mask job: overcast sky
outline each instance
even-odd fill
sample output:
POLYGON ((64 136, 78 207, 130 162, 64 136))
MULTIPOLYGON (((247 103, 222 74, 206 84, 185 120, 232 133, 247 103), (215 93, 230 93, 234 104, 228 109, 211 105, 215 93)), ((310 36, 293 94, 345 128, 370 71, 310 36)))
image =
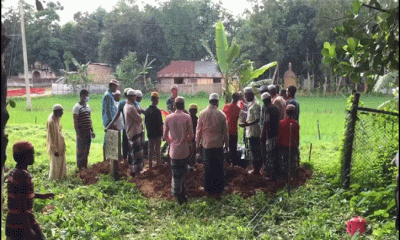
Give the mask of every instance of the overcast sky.
MULTIPOLYGON (((87 11, 90 13, 94 12, 97 8, 101 6, 109 12, 118 1, 118 0, 69 0, 59 1, 64 6, 64 10, 58 12, 60 19, 60 24, 62 25, 69 21, 73 20, 73 14, 79 11, 83 12, 87 11)), ((233 13, 231 14, 237 15, 241 14, 246 8, 250 10, 251 6, 246 0, 221 0, 223 7, 227 9, 233 13)), ((147 4, 155 5, 159 2, 168 2, 164 0, 137 0, 138 6, 143 6, 147 4)), ((13 7, 18 7, 18 2, 21 0, 5 0, 2 3, 2 8, 13 7)), ((25 2, 35 6, 35 0, 25 0, 25 2)), ((212 0, 212 2, 218 2, 218 0, 212 0)), ((44 6, 43 0, 40 0, 44 6)))

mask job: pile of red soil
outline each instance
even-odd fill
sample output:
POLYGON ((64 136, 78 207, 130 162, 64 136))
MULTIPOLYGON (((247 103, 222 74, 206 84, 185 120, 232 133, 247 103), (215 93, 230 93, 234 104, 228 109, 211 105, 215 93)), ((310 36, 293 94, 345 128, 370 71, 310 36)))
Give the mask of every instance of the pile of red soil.
MULTIPOLYGON (((145 197, 150 198, 161 198, 171 200, 175 199, 171 195, 171 169, 169 165, 154 166, 152 171, 147 171, 134 177, 130 177, 128 170, 129 168, 127 163, 119 162, 118 167, 119 170, 118 175, 119 180, 126 180, 135 184, 145 197)), ((257 191, 262 191, 269 196, 274 194, 280 189, 286 187, 286 178, 273 182, 266 180, 265 176, 254 176, 247 173, 248 169, 244 169, 240 167, 235 167, 227 166, 226 171, 227 189, 226 194, 235 193, 239 194, 245 198, 255 195, 257 191)), ((203 182, 203 164, 196 164, 193 170, 189 172, 186 177, 186 193, 189 198, 199 198, 207 194, 202 190, 203 182)), ((81 177, 85 184, 93 184, 97 182, 99 174, 110 174, 110 161, 95 164, 77 174, 81 177)), ((296 187, 304 184, 312 175, 312 171, 304 167, 300 167, 296 175, 291 178, 291 186, 296 187)))
MULTIPOLYGON (((26 88, 20 88, 18 89, 13 89, 7 90, 7 96, 21 96, 26 94, 26 88)), ((31 88, 30 91, 31 94, 44 94, 45 92, 45 88, 31 88)))

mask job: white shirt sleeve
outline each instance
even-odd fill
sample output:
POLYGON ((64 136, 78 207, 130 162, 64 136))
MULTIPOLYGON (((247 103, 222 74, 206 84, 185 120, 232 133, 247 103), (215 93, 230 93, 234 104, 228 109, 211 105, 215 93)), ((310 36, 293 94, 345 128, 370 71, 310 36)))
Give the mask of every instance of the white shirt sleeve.
POLYGON ((80 105, 78 104, 76 104, 73 108, 73 114, 79 114, 80 105))

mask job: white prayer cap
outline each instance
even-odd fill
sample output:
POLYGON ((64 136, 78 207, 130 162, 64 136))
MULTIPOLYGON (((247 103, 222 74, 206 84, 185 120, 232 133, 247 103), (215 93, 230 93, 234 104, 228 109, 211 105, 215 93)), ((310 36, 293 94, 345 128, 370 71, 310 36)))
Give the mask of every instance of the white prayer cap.
POLYGON ((112 94, 115 95, 121 95, 121 94, 119 90, 117 90, 112 94))
POLYGON ((126 93, 130 90, 134 90, 131 88, 125 88, 124 90, 124 94, 128 94, 126 93))
POLYGON ((212 93, 211 95, 210 93, 209 100, 219 100, 219 95, 216 93, 212 93))
POLYGON ((244 88, 244 93, 254 93, 252 88, 251 87, 248 87, 244 88))
POLYGON ((178 96, 177 98, 176 96, 175 103, 184 103, 184 99, 185 101, 184 97, 178 96))
POLYGON ((53 110, 58 110, 63 109, 63 108, 61 104, 56 104, 53 106, 53 110))
POLYGON ((268 98, 269 96, 270 98, 270 94, 267 92, 266 92, 261 95, 261 99, 264 100, 268 98))
POLYGON ((136 90, 136 96, 138 97, 142 97, 142 92, 140 90, 136 90))
POLYGON ((291 104, 288 104, 286 107, 287 112, 289 110, 294 111, 295 110, 295 106, 291 104))
POLYGON ((129 91, 128 89, 127 96, 136 96, 136 91, 132 89, 130 89, 129 91))
POLYGON ((119 86, 119 81, 115 79, 111 79, 109 83, 109 84, 113 84, 119 86))

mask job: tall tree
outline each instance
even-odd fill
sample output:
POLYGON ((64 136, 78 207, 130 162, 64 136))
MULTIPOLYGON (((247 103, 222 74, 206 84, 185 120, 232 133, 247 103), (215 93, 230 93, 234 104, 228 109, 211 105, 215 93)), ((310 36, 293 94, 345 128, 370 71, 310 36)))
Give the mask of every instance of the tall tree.
POLYGON ((201 0, 197 1, 191 0, 172 0, 165 3, 161 6, 162 13, 160 16, 160 25, 162 25, 168 45, 173 51, 173 59, 178 60, 199 60, 206 56, 206 52, 202 46, 200 40, 203 39, 211 40, 213 35, 213 26, 219 17, 219 7, 211 2, 211 0, 201 0))
POLYGON ((101 40, 103 27, 103 19, 107 12, 102 8, 98 8, 95 12, 90 14, 87 12, 78 12, 74 14, 74 21, 69 22, 65 24, 62 28, 62 37, 65 42, 66 47, 65 51, 70 51, 78 62, 97 62, 98 60, 99 45, 101 40))
POLYGON ((312 62, 310 65, 316 73, 318 69, 320 58, 317 44, 315 40, 316 36, 316 32, 312 29, 312 20, 315 15, 315 10, 304 3, 306 2, 299 0, 290 0, 278 1, 274 0, 268 1, 263 0, 260 4, 253 5, 253 12, 249 14, 247 19, 243 24, 241 31, 238 35, 238 41, 243 47, 244 56, 252 60, 258 65, 263 65, 273 60, 278 60, 280 67, 280 76, 287 70, 288 63, 292 62, 293 69, 298 75, 307 73, 306 64, 308 55, 308 62, 312 62))
MULTIPOLYGON (((37 12, 33 6, 25 3, 23 9, 24 9, 25 29, 27 43, 28 63, 31 64, 38 60, 45 64, 49 65, 52 69, 56 71, 63 66, 62 59, 64 45, 61 39, 61 33, 59 23, 59 18, 57 11, 64 9, 59 2, 48 2, 44 10, 37 12)), ((13 66, 10 68, 11 74, 16 74, 23 71, 22 44, 20 36, 21 31, 20 27, 19 10, 11 8, 10 10, 3 15, 5 29, 12 35, 10 46, 5 53, 6 59, 5 66, 13 66)))
POLYGON ((104 19, 104 34, 100 43, 99 50, 99 57, 100 61, 116 66, 124 56, 130 52, 137 52, 140 47, 140 43, 141 35, 140 31, 142 14, 139 9, 139 7, 130 1, 124 0, 120 0, 114 8, 104 19))
MULTIPOLYGON (((352 6, 352 11, 347 11, 347 17, 343 24, 333 29, 338 35, 337 41, 332 43, 328 42, 324 42, 324 47, 321 52, 324 57, 324 62, 330 65, 334 70, 336 74, 350 77, 352 81, 357 83, 365 79, 368 85, 373 85, 378 79, 378 77, 384 75, 388 71, 399 72, 399 5, 392 1, 383 1, 380 3, 375 0, 371 0, 363 3, 358 0, 355 0, 352 6), (362 11, 368 11, 368 16, 365 21, 359 21, 359 16, 362 11)), ((397 85, 398 83, 398 72, 397 74, 397 85)))

